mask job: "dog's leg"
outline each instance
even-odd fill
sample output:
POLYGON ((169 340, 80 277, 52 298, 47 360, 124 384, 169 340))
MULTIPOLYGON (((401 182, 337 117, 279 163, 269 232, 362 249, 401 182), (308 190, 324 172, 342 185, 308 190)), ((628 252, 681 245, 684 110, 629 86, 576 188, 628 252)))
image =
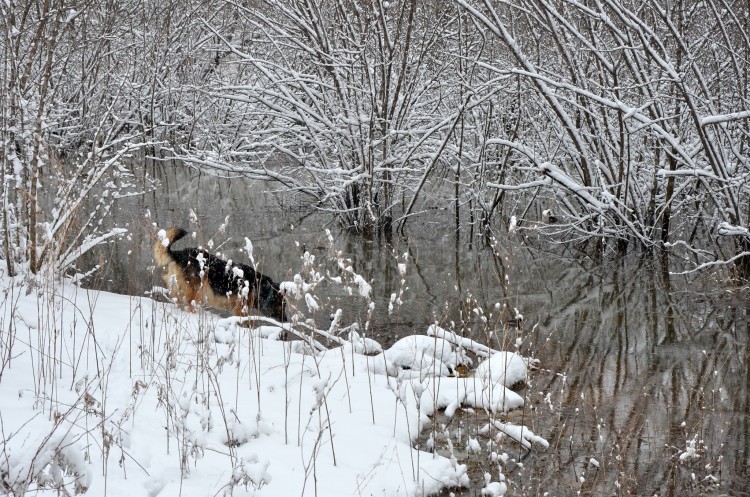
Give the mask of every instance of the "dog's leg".
POLYGON ((195 312, 194 303, 197 297, 197 293, 195 288, 191 284, 187 284, 183 292, 183 307, 189 311, 189 312, 193 313, 195 312))
POLYGON ((195 312, 195 307, 199 305, 203 305, 210 302, 210 298, 211 291, 208 280, 205 276, 194 289, 192 299, 190 302, 190 306, 191 312, 195 312))
POLYGON ((247 308, 242 299, 238 298, 234 298, 233 314, 240 317, 248 315, 247 308))

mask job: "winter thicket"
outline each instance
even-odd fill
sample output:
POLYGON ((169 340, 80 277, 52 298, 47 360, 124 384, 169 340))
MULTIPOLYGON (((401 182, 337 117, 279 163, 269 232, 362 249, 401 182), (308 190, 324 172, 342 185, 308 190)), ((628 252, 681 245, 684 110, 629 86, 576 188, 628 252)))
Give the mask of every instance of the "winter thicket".
POLYGON ((395 231, 432 208, 452 209, 460 226, 474 226, 480 234, 498 230, 514 215, 517 230, 542 230, 548 239, 594 250, 659 250, 691 259, 694 268, 729 260, 748 272, 750 189, 748 180, 748 80, 750 16, 746 3, 728 0, 642 0, 380 1, 101 1, 10 1, 0 3, 0 89, 1 232, 2 258, 8 272, 62 270, 93 245, 121 232, 104 222, 114 201, 148 187, 148 177, 135 181, 132 168, 145 157, 168 159, 215 174, 239 175, 273 181, 280 189, 309 198, 311 207, 331 211, 346 225, 369 236, 395 231))

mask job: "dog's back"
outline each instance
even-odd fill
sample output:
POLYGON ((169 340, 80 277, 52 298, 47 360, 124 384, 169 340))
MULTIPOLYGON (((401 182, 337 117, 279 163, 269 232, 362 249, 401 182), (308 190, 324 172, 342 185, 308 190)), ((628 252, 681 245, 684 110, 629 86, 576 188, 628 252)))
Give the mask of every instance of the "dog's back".
POLYGON ((194 302, 203 302, 213 307, 231 310, 237 315, 247 315, 252 307, 265 315, 281 321, 286 321, 285 302, 278 284, 268 277, 256 271, 250 265, 226 261, 202 249, 196 248, 172 250, 172 244, 186 235, 186 231, 176 226, 168 229, 154 245, 154 259, 158 265, 166 267, 164 278, 174 297, 180 299, 192 310, 194 302))
POLYGON ((269 277, 254 270, 251 266, 241 263, 233 264, 232 270, 235 287, 246 283, 250 286, 248 306, 259 310, 262 314, 286 322, 285 305, 283 295, 278 284, 269 277))

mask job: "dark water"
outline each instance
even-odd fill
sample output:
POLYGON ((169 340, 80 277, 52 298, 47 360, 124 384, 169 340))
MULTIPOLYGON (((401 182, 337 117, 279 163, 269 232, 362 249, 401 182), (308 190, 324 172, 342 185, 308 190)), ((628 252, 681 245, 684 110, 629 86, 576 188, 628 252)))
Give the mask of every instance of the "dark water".
POLYGON ((370 333, 385 345, 406 334, 423 333, 432 321, 498 348, 513 348, 540 361, 523 391, 527 408, 500 418, 525 425, 550 442, 550 448, 525 451, 507 440, 491 450, 510 457, 505 464, 492 463, 484 436, 476 432, 488 419, 483 413, 460 413, 451 419, 437 419, 435 425, 446 424, 459 462, 469 464, 475 488, 454 491, 459 495, 479 495, 484 471, 496 481, 499 467, 508 479, 509 495, 750 495, 750 382, 748 342, 748 288, 730 284, 724 274, 669 275, 654 258, 633 256, 595 262, 567 248, 548 244, 541 230, 524 240, 501 233, 490 247, 469 238, 468 228, 457 234, 450 212, 436 211, 409 224, 405 235, 390 241, 366 241, 345 232, 326 213, 310 214, 302 199, 272 194, 267 185, 187 173, 180 169, 161 167, 152 170, 163 186, 156 192, 117 201, 116 224, 130 228, 130 237, 104 247, 84 264, 100 261, 104 268, 90 285, 122 293, 142 294, 160 283, 150 255, 155 227, 179 225, 197 233, 193 244, 210 244, 234 260, 245 260, 245 236, 252 241, 259 270, 283 281, 302 271, 303 248, 315 255, 317 271, 337 275, 336 252, 349 259, 354 270, 372 283, 375 307, 369 319, 365 300, 332 283, 321 283, 315 292, 323 305, 315 319, 324 327, 332 310, 342 308, 345 322, 366 322, 370 333), (526 317, 521 329, 503 325, 516 309, 526 317), (480 439, 483 449, 478 455, 464 451, 468 436, 480 439), (387 312, 391 294, 401 294, 402 304, 387 312), (402 279, 397 263, 406 261, 406 272, 402 279), (330 243, 324 229, 329 229, 334 240, 330 243), (225 230, 218 229, 228 216, 225 230))

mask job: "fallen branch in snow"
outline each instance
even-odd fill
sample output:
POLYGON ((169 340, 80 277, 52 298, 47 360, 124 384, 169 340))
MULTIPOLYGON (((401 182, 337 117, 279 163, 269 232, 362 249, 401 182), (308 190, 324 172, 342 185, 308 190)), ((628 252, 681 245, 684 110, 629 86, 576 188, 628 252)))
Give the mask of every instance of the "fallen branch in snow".
POLYGON ((343 345, 348 342, 348 341, 329 332, 314 327, 304 322, 300 322, 296 324, 302 327, 311 332, 321 336, 339 345, 343 345))
POLYGON ((475 341, 471 339, 460 336, 453 332, 444 329, 434 324, 428 328, 427 333, 428 336, 433 336, 444 339, 462 348, 469 350, 479 356, 487 358, 494 354, 499 353, 498 351, 475 341))
MULTIPOLYGON (((312 338, 309 334, 304 333, 294 328, 291 323, 282 323, 272 318, 264 316, 257 315, 255 316, 233 316, 219 320, 216 325, 217 329, 227 330, 245 323, 249 323, 257 327, 261 323, 265 323, 289 333, 306 342, 316 351, 322 351, 327 350, 326 346, 312 338)), ((320 331, 306 325, 311 331, 320 331)))
MULTIPOLYGON (((516 425, 508 423, 503 423, 494 419, 490 420, 491 425, 503 433, 507 435, 520 444, 527 450, 531 450, 533 442, 545 448, 549 448, 549 442, 545 439, 533 433, 530 429, 523 425, 516 425)), ((480 430, 480 433, 487 434, 490 429, 490 423, 480 430)))
MULTIPOLYGON (((329 349, 324 344, 314 339, 311 334, 319 335, 340 346, 351 346, 356 353, 371 355, 383 352, 382 346, 376 341, 360 335, 357 331, 356 323, 340 331, 349 331, 348 340, 335 335, 328 331, 319 329, 305 322, 289 323, 282 323, 272 318, 257 315, 255 316, 236 316, 220 319, 216 325, 217 329, 229 330, 233 327, 248 323, 255 327, 261 328, 261 335, 266 338, 273 338, 275 333, 263 331, 263 322, 270 327, 287 332, 304 341, 316 351, 324 351, 329 349), (302 330, 296 328, 304 328, 302 330)), ((281 334, 276 333, 276 339, 281 334)))

